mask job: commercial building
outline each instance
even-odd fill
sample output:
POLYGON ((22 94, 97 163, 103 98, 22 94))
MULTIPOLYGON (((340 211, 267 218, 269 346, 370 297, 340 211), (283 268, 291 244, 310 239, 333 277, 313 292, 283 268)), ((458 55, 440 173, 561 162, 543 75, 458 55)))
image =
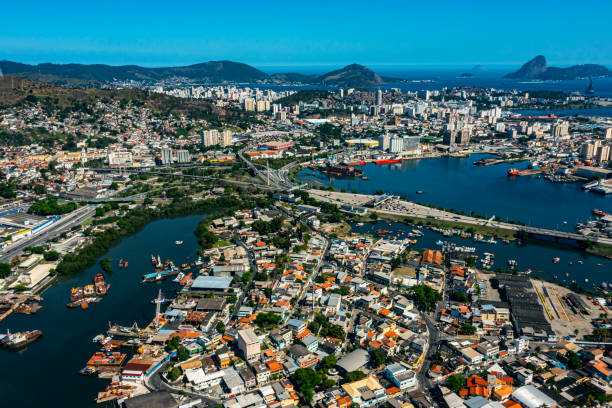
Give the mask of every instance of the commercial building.
POLYGON ((261 352, 259 339, 253 329, 249 328, 238 331, 238 346, 246 360, 250 362, 258 360, 261 352))

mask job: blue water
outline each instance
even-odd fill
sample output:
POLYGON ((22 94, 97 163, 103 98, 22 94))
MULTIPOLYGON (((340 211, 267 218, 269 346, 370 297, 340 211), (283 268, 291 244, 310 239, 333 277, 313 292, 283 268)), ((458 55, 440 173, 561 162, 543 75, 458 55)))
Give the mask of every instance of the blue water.
MULTIPOLYGON (((480 243, 458 237, 445 237, 438 233, 422 228, 424 235, 417 239, 417 243, 413 247, 418 250, 427 249, 437 249, 442 248, 435 244, 440 240, 455 243, 459 246, 465 246, 477 248, 475 254, 482 258, 484 252, 495 253, 495 261, 492 271, 499 267, 508 270, 507 261, 511 259, 518 261, 517 271, 532 270, 531 276, 539 275, 545 279, 569 285, 573 280, 585 287, 591 289, 593 284, 598 285, 602 282, 610 282, 612 278, 609 273, 612 269, 612 260, 596 256, 592 256, 574 249, 530 241, 528 245, 518 245, 515 241, 505 244, 499 240, 497 244, 480 243), (560 257, 560 262, 555 264, 551 261, 555 257, 560 257), (589 279, 588 283, 583 282, 585 278, 589 279)), ((390 237, 396 236, 407 239, 407 235, 414 227, 400 223, 379 221, 371 223, 366 223, 362 226, 351 225, 353 232, 374 234, 379 229, 391 231, 390 237)))
POLYGON ((559 110, 517 110, 511 111, 515 114, 520 114, 524 116, 547 116, 552 113, 557 116, 574 116, 578 115, 589 116, 612 117, 612 107, 608 108, 591 108, 581 109, 559 110))
MULTIPOLYGON (((472 212, 489 217, 498 216, 505 220, 522 222, 528 225, 571 231, 577 222, 582 222, 591 219, 591 211, 597 208, 612 214, 612 198, 581 190, 581 184, 571 183, 552 183, 536 176, 508 177, 507 170, 513 167, 520 169, 526 169, 526 162, 494 165, 485 167, 474 166, 472 162, 491 156, 478 154, 465 158, 455 158, 443 157, 413 160, 406 160, 401 163, 388 165, 369 164, 361 168, 368 180, 357 178, 352 179, 328 178, 319 174, 317 179, 325 184, 332 185, 338 190, 344 189, 349 192, 354 190, 360 193, 374 194, 378 190, 400 196, 412 201, 435 205, 464 212, 468 215, 472 212), (416 190, 421 190, 424 194, 416 194, 416 190)), ((298 177, 311 174, 311 170, 306 169, 298 173, 298 177)))
MULTIPOLYGON (((429 82, 406 82, 390 83, 381 87, 382 89, 399 88, 404 92, 422 90, 439 90, 443 88, 464 87, 474 87, 521 91, 534 90, 545 90, 583 93, 588 86, 588 80, 556 81, 531 81, 503 79, 504 74, 518 70, 519 66, 495 66, 482 71, 471 71, 472 66, 452 66, 442 67, 438 66, 422 67, 409 66, 377 65, 367 65, 380 75, 386 77, 397 78, 409 81, 431 81, 429 82), (467 71, 475 75, 470 78, 463 78, 459 76, 467 71)), ((266 66, 260 68, 267 73, 279 73, 294 72, 319 75, 343 67, 341 66, 266 66)), ((612 78, 593 78, 593 85, 595 92, 595 96, 612 97, 612 78)), ((280 87, 276 85, 252 85, 266 89, 308 89, 313 87, 280 87)), ((332 87, 325 87, 317 86, 316 89, 335 89, 332 87)))
POLYGON ((149 301, 156 297, 160 288, 172 296, 179 285, 171 281, 141 284, 142 275, 153 271, 150 260, 151 254, 160 255, 163 260, 170 258, 177 265, 195 260, 199 248, 194 231, 202 215, 153 222, 136 235, 127 238, 103 256, 113 258, 114 272, 105 276, 112 287, 101 302, 92 304, 87 310, 66 308, 70 287, 90 284, 95 273, 100 271, 99 265, 93 266, 78 276, 59 282, 42 293, 44 299, 41 310, 33 315, 12 315, 0 324, 0 332, 41 329, 43 337, 17 353, 0 350, 0 366, 4 369, 0 383, 1 407, 96 407, 93 398, 109 384, 110 380, 101 380, 93 376, 81 376, 78 371, 84 367, 90 356, 100 348, 91 342, 94 336, 107 331, 109 322, 130 326, 136 321, 141 329, 151 321, 155 313, 155 306, 149 301), (120 258, 129 262, 129 269, 118 269, 116 265, 120 258), (184 240, 183 246, 176 246, 174 240, 184 240))

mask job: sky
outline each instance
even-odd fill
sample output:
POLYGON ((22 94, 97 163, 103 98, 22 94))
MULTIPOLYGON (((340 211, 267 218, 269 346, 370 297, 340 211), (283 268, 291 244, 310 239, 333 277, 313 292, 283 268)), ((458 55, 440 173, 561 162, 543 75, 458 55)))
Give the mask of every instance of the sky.
POLYGON ((113 65, 174 66, 192 64, 212 60, 234 60, 260 67, 340 66, 356 63, 372 66, 412 66, 437 67, 482 64, 490 66, 518 66, 539 54, 546 55, 549 65, 565 66, 578 63, 594 63, 612 66, 612 0, 597 0, 584 2, 539 0, 504 2, 492 0, 434 1, 360 1, 243 1, 156 1, 45 1, 33 0, 26 3, 6 1, 1 8, 0 41, 0 59, 29 63, 101 63, 113 65))

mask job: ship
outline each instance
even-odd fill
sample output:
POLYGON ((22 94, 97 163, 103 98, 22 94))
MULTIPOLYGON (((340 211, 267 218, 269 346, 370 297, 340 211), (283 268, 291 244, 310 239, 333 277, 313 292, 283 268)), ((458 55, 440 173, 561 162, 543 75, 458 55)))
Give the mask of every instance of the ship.
POLYGON ((80 287, 75 287, 71 288, 70 296, 70 300, 71 302, 75 302, 81 300, 83 297, 83 289, 80 287))
POLYGON ((353 167, 341 165, 327 165, 318 169, 320 172, 332 175, 343 176, 348 176, 353 177, 357 176, 361 177, 363 175, 363 171, 360 169, 356 169, 353 167))
POLYGON ((107 291, 108 288, 106 284, 105 279, 102 273, 98 272, 95 276, 94 278, 95 292, 98 296, 102 296, 106 295, 107 291))
POLYGON ((610 215, 602 211, 597 209, 593 209, 595 210, 592 210, 592 214, 597 216, 604 217, 610 215))
POLYGON ((509 177, 510 176, 515 176, 519 174, 519 170, 515 168, 510 168, 512 169, 509 169, 507 173, 509 177))
POLYGON ((595 94, 595 91, 593 87, 592 79, 590 77, 589 84, 589 85, 585 91, 586 96, 587 95, 591 95, 595 94))
POLYGON ((397 163, 402 162, 403 159, 401 157, 397 156, 398 157, 376 160, 375 163, 377 165, 381 165, 397 163))
POLYGON ((96 289, 93 284, 91 284, 83 287, 83 296, 86 297, 90 297, 95 295, 96 293, 96 289))
POLYGON ((32 343, 38 339, 42 336, 42 331, 38 330, 21 332, 12 334, 8 333, 2 341, 2 346, 9 349, 19 349, 24 347, 32 343))
POLYGON ((352 167, 357 167, 364 166, 368 163, 364 161, 355 161, 353 162, 344 162, 341 164, 347 166, 352 167))

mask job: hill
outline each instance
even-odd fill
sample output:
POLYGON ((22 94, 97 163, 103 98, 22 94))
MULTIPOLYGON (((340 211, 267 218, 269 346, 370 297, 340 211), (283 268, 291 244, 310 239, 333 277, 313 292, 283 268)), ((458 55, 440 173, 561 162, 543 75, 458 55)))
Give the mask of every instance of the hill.
POLYGON ((372 70, 364 66, 357 64, 352 64, 340 69, 335 70, 318 77, 318 81, 322 84, 331 86, 346 87, 356 87, 360 88, 375 87, 379 86, 385 83, 382 77, 377 74, 372 70))
POLYGON ((13 75, 30 79, 46 80, 53 83, 60 78, 68 78, 81 81, 100 82, 110 82, 115 80, 156 81, 172 78, 182 78, 202 82, 255 82, 268 79, 268 75, 254 67, 241 63, 229 61, 212 61, 187 66, 158 68, 147 68, 134 65, 114 66, 99 64, 88 65, 84 64, 60 64, 46 63, 35 65, 31 65, 7 61, 0 61, 0 68, 5 75, 13 75))
POLYGON ((212 61, 187 66, 154 68, 150 68, 133 65, 113 66, 101 64, 62 64, 44 63, 36 65, 32 65, 3 60, 0 64, 0 70, 6 75, 10 75, 35 81, 70 87, 82 87, 86 88, 99 87, 105 83, 116 81, 136 81, 155 82, 170 79, 180 79, 203 83, 220 83, 224 82, 245 83, 271 82, 276 83, 292 83, 363 88, 376 87, 387 82, 396 81, 392 78, 383 78, 367 67, 355 64, 321 75, 308 75, 297 73, 278 73, 269 75, 247 64, 229 61, 212 61))
POLYGON ((552 80, 572 80, 581 78, 596 77, 603 77, 612 76, 612 71, 608 70, 605 66, 593 64, 576 65, 565 68, 553 67, 548 67, 544 56, 539 55, 526 63, 518 70, 512 73, 506 74, 503 78, 512 79, 529 79, 552 80))

